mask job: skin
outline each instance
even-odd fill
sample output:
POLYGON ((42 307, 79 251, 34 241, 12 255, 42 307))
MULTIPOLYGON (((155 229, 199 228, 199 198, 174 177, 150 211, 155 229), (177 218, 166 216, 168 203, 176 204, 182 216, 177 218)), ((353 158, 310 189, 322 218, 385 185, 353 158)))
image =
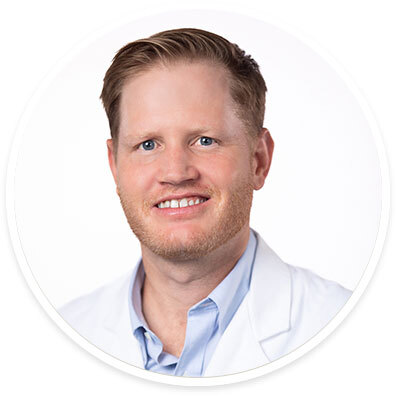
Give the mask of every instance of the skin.
POLYGON ((150 329, 160 338, 166 352, 180 357, 184 343, 188 309, 207 296, 230 272, 246 248, 249 237, 249 220, 253 191, 262 188, 270 166, 274 144, 266 128, 254 139, 249 135, 243 122, 236 116, 235 105, 230 95, 228 78, 224 68, 203 62, 179 62, 169 66, 157 65, 126 83, 123 89, 120 106, 121 121, 117 148, 111 139, 107 141, 109 163, 128 222, 141 243, 142 259, 146 274, 142 292, 142 310, 150 329), (173 210, 156 208, 155 204, 167 197, 178 196, 185 193, 210 198, 204 203, 193 207, 173 210), (151 150, 144 150, 148 143, 151 150))

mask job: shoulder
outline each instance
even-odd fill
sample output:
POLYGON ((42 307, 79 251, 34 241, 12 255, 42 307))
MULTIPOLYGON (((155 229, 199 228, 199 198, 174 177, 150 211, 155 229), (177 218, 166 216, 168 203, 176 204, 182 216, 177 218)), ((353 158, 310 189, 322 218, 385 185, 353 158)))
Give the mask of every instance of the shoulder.
POLYGON ((320 322, 327 322, 330 318, 334 317, 337 313, 344 305, 352 294, 352 292, 333 280, 324 279, 310 270, 285 264, 288 268, 291 278, 293 309, 294 316, 301 315, 303 312, 305 316, 314 317, 320 322))
POLYGON ((291 265, 284 262, 265 242, 256 232, 258 242, 256 260, 258 268, 256 272, 272 282, 276 282, 280 288, 282 286, 286 289, 290 289, 291 296, 295 298, 304 298, 308 300, 313 297, 319 302, 325 302, 331 296, 331 302, 337 305, 344 303, 351 296, 351 291, 345 288, 338 283, 334 281, 326 279, 316 274, 311 270, 291 265))
POLYGON ((254 310, 255 314, 263 310, 263 305, 268 318, 270 315, 273 321, 277 320, 282 323, 283 330, 289 329, 294 326, 307 326, 313 330, 323 327, 330 321, 345 304, 351 295, 351 291, 334 281, 323 278, 310 270, 290 265, 285 262, 271 250, 261 237, 257 235, 258 245, 251 284, 254 294, 254 310))
POLYGON ((128 292, 131 278, 131 272, 130 272, 100 287, 89 293, 79 297, 71 301, 58 309, 59 313, 63 318, 67 322, 82 335, 86 335, 94 328, 98 329, 102 327, 110 317, 115 315, 127 301, 128 292))
POLYGON ((258 236, 257 252, 252 274, 249 304, 250 321, 257 337, 268 358, 272 361, 290 352, 306 342, 327 325, 337 314, 347 302, 352 293, 336 282, 322 278, 310 270, 290 265, 282 261, 280 257, 275 254, 262 239, 258 236))

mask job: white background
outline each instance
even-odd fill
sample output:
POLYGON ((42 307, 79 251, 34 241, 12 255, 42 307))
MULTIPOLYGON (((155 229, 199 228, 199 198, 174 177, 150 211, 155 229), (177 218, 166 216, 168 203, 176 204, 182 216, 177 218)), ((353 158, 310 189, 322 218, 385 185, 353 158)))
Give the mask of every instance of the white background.
MULTIPOLYGON (((162 391, 168 394, 182 392, 186 389, 150 383, 126 375, 106 366, 75 345, 50 320, 32 296, 17 265, 9 242, 4 205, 2 206, 0 299, 1 309, 1 364, 2 380, 0 386, 1 393, 64 394, 128 394, 141 391, 162 391)), ((394 336, 396 328, 393 303, 396 299, 394 283, 396 272, 394 265, 396 250, 389 242, 395 238, 391 219, 388 236, 380 263, 371 283, 358 305, 340 327, 321 345, 300 360, 270 375, 241 384, 225 386, 205 391, 237 394, 243 391, 281 395, 291 392, 299 394, 322 394, 370 392, 381 394, 391 394, 395 392, 393 354, 395 350, 394 336)), ((396 157, 396 148, 394 110, 396 89, 394 43, 395 30, 390 1, 363 2, 347 1, 279 1, 227 1, 229 9, 234 3, 263 9, 267 19, 271 17, 296 28, 319 43, 344 65, 359 86, 373 108, 381 128, 392 168, 392 157, 396 157)), ((5 169, 13 133, 24 107, 39 82, 65 51, 93 31, 129 13, 133 15, 134 6, 132 1, 94 2, 88 1, 78 4, 75 0, 64 4, 40 1, 31 4, 26 1, 2 9, 0 26, 2 54, 0 95, 3 124, 2 131, 3 141, 0 146, 1 176, 5 181, 5 169)), ((157 3, 146 1, 145 7, 157 3)), ((190 389, 199 394, 203 389, 190 389)))

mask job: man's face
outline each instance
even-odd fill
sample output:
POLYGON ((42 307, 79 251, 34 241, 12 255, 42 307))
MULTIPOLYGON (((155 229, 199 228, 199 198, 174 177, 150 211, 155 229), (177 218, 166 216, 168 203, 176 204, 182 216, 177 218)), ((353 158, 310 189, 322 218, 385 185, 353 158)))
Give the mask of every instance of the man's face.
POLYGON ((223 69, 206 63, 180 63, 168 66, 158 65, 127 82, 123 89, 120 107, 121 116, 118 147, 113 147, 113 142, 108 140, 109 158, 111 167, 123 208, 131 228, 143 245, 160 256, 177 261, 196 259, 217 248, 232 238, 244 227, 248 227, 253 189, 261 188, 265 178, 262 171, 257 170, 260 160, 249 145, 250 139, 243 123, 235 114, 235 106, 230 95, 229 82, 223 69))

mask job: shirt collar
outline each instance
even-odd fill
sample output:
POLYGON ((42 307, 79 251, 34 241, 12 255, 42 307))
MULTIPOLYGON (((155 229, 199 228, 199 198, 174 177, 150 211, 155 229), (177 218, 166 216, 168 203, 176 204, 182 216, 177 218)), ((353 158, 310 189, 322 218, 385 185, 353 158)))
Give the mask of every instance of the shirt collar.
MULTIPOLYGON (((219 328, 221 333, 223 333, 249 289, 252 268, 256 253, 257 245, 257 237, 251 228, 247 247, 242 255, 232 270, 214 290, 210 293, 208 297, 198 303, 191 309, 200 305, 205 301, 211 300, 217 305, 219 312, 219 328)), ((146 332, 149 329, 142 312, 141 291, 145 275, 144 269, 141 258, 132 274, 129 292, 129 296, 133 296, 129 300, 129 309, 133 332, 136 336, 139 328, 143 328, 146 332)))
POLYGON ((219 310, 219 327, 221 334, 224 332, 239 306, 249 289, 252 267, 255 257, 257 245, 257 240, 253 230, 250 229, 250 235, 247 247, 242 255, 232 270, 216 288, 209 294, 208 298, 215 302, 219 310))

